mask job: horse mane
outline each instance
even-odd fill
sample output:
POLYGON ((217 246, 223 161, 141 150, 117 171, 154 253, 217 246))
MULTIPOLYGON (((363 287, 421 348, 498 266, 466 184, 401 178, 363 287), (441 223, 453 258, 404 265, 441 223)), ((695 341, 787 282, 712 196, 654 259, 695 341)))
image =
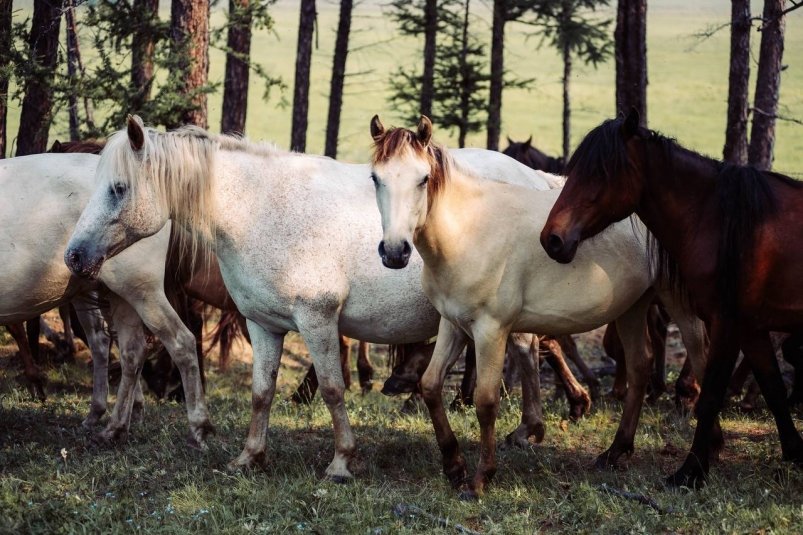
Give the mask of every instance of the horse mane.
POLYGON ((404 155, 407 151, 411 151, 414 155, 422 157, 428 161, 431 171, 427 182, 428 210, 448 181, 450 176, 457 164, 443 145, 431 141, 425 145, 419 141, 416 133, 408 129, 394 127, 389 129, 379 138, 375 140, 372 158, 372 165, 386 162, 392 158, 404 155))

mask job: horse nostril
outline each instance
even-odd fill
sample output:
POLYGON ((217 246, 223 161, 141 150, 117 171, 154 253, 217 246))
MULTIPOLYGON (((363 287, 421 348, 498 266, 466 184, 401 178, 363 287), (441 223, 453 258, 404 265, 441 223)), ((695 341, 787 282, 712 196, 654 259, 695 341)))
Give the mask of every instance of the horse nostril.
POLYGON ((560 237, 555 234, 550 234, 548 238, 547 243, 549 250, 554 252, 559 251, 563 248, 563 241, 560 237))
POLYGON ((75 266, 79 266, 82 260, 82 256, 80 251, 74 249, 68 253, 68 261, 70 265, 75 266))
POLYGON ((378 252, 381 257, 385 257, 386 256, 385 243, 383 239, 379 244, 378 248, 378 252))
POLYGON ((411 254, 412 250, 410 244, 405 240, 403 244, 403 250, 402 252, 403 256, 408 256, 411 254))

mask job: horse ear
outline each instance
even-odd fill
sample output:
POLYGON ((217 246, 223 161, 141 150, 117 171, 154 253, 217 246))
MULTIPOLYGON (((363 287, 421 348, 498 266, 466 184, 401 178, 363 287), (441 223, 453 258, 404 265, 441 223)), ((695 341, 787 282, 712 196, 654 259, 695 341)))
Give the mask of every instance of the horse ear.
POLYGON ((639 113, 635 107, 633 107, 626 116, 622 125, 622 132, 626 140, 627 139, 637 134, 639 128, 640 118, 639 113))
POLYGON ((529 137, 524 143, 525 146, 530 147, 532 142, 532 135, 529 136, 529 137))
POLYGON ((142 121, 137 115, 127 115, 127 133, 132 150, 138 152, 144 147, 144 137, 145 135, 142 121))
POLYGON ((514 143, 512 139, 508 136, 506 136, 508 144, 508 145, 512 145, 514 143))
POLYGON ((422 145, 427 146, 431 140, 432 134, 432 124, 430 119, 426 116, 422 115, 417 128, 417 137, 419 141, 422 145))
POLYGON ((59 140, 55 140, 49 151, 49 152, 54 153, 61 153, 61 143, 59 140))
POLYGON ((379 141, 381 137, 385 134, 385 129, 383 125, 380 120, 378 115, 374 115, 370 123, 370 129, 371 135, 374 141, 379 141))

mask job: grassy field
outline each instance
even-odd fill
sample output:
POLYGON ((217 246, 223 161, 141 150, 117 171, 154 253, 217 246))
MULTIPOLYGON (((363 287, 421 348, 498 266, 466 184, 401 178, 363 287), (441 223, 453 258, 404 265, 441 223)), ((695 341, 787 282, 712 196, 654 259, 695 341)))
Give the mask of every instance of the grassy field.
MULTIPOLYGON (((663 0, 651 3, 648 11, 649 119, 652 127, 679 139, 684 145, 714 156, 720 156, 724 138, 729 40, 727 28, 702 43, 693 34, 728 21, 730 3, 716 0, 663 0)), ((400 65, 415 65, 419 60, 419 43, 398 36, 381 0, 365 0, 355 9, 340 141, 340 158, 365 162, 369 152, 368 121, 377 112, 390 124, 399 120, 387 103, 389 75, 400 65)), ((536 78, 531 90, 506 90, 503 105, 503 134, 519 140, 533 134, 537 145, 552 153, 559 152, 561 136, 561 64, 558 55, 549 49, 535 50, 538 39, 531 27, 511 23, 507 29, 506 67, 518 78, 536 78)), ((338 5, 334 0, 319 0, 318 48, 313 51, 307 152, 322 153, 325 134, 331 60, 334 44, 338 5)), ((572 144, 578 143, 586 131, 614 113, 614 64, 610 61, 597 70, 577 64, 572 82, 573 104, 572 144)), ((297 0, 281 0, 270 10, 277 22, 274 32, 260 31, 253 36, 253 58, 289 84, 284 99, 291 102, 298 13, 297 0)), ((803 120, 803 10, 788 16, 784 62, 788 67, 783 74, 780 99, 782 115, 803 120)), ((252 79, 247 127, 248 136, 288 146, 290 134, 290 106, 281 107, 278 91, 266 103, 259 82, 252 79)), ((803 125, 788 122, 778 122, 775 169, 803 177, 803 125)), ((474 32, 490 41, 490 2, 472 1, 474 32)), ((218 50, 211 51, 210 81, 222 82, 226 57, 218 50)), ((210 129, 217 130, 221 111, 222 88, 209 99, 210 129)), ((66 118, 61 116, 50 137, 65 137, 66 118)), ((91 56, 89 40, 92 28, 83 28, 84 53, 91 56)), ((11 109, 9 131, 16 133, 19 109, 11 109)), ((470 146, 485 146, 484 132, 469 137, 470 146)), ((436 138, 454 145, 456 138, 446 132, 436 132, 436 138)), ((760 33, 753 32, 753 56, 757 58, 760 33)), ((217 8, 212 16, 214 25, 222 23, 223 12, 217 8)), ((19 17, 27 11, 25 2, 14 4, 22 6, 19 17)), ((762 3, 754 1, 754 12, 759 13, 762 3)), ((163 1, 163 17, 170 15, 163 1)), ((615 16, 612 9, 604 15, 615 16)))
MULTIPOLYGON (((354 482, 342 486, 321 479, 333 451, 329 413, 319 399, 309 409, 284 402, 297 382, 298 362, 306 359, 302 342, 291 334, 269 431, 269 466, 266 471, 227 473, 225 465, 240 452, 248 425, 250 367, 241 361, 226 375, 212 372, 208 379, 208 402, 218 434, 210 439, 208 451, 200 453, 185 447, 186 421, 183 406, 147 399, 144 423, 134 424, 127 444, 111 449, 97 449, 79 424, 88 406, 90 380, 84 362, 49 371, 51 397, 44 405, 33 401, 13 382, 12 360, 0 359, 0 454, 0 533, 226 532, 231 533, 456 533, 420 515, 400 518, 392 513, 396 504, 415 505, 427 512, 482 533, 791 533, 803 531, 802 473, 779 462, 778 438, 770 417, 761 411, 748 417, 731 410, 724 421, 727 444, 721 462, 713 466, 710 484, 700 492, 664 490, 661 480, 681 463, 691 437, 693 421, 677 414, 667 396, 655 406, 646 407, 636 439, 636 452, 623 472, 597 472, 588 467, 612 439, 621 409, 618 403, 606 401, 596 404, 592 415, 575 424, 566 423, 564 401, 548 401, 546 441, 528 449, 502 449, 499 455, 499 471, 487 495, 477 503, 459 502, 440 471, 439 453, 426 415, 401 415, 400 400, 386 398, 377 392, 347 395, 347 408, 359 444, 354 482), (664 512, 603 492, 602 484, 651 497, 664 512)), ((473 411, 449 414, 471 468, 477 460, 479 431, 473 411)), ((512 430, 520 417, 518 393, 502 404, 497 436, 512 430)), ((580 345, 585 355, 600 349, 580 345)))

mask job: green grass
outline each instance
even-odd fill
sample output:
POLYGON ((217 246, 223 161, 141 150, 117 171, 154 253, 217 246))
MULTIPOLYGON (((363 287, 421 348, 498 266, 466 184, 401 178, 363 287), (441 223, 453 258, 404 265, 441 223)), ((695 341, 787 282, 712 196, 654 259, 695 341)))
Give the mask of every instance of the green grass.
MULTIPOLYGON (((698 42, 694 34, 712 25, 724 24, 729 18, 729 3, 716 0, 666 0, 651 3, 648 12, 648 46, 649 66, 648 111, 650 126, 678 139, 683 145, 719 157, 724 142, 729 44, 728 30, 722 30, 706 42, 698 42)), ((400 122, 387 102, 388 78, 398 65, 412 65, 419 61, 419 43, 396 35, 395 28, 383 10, 381 0, 366 0, 355 8, 347 84, 341 127, 340 158, 365 162, 369 153, 368 123, 372 114, 379 113, 387 123, 400 122)), ((503 134, 519 140, 533 134, 536 145, 553 154, 561 150, 561 64, 558 55, 548 49, 534 50, 539 38, 529 36, 533 28, 513 23, 507 27, 506 67, 517 77, 537 79, 531 90, 506 90, 503 105, 503 134)), ((337 2, 319 1, 319 47, 313 51, 307 152, 323 153, 331 63, 337 20, 337 2)), ((589 129, 614 114, 614 64, 610 61, 597 70, 577 64, 572 82, 573 106, 572 142, 575 146, 589 129)), ((269 72, 282 76, 291 88, 284 97, 291 102, 299 3, 294 0, 281 0, 271 9, 277 23, 275 33, 257 32, 252 43, 253 58, 265 66, 269 72)), ((789 66, 783 73, 780 100, 782 115, 803 120, 803 10, 788 16, 784 64, 789 66)), ((265 103, 258 80, 252 80, 247 128, 250 138, 273 141, 286 148, 290 135, 290 107, 278 108, 278 94, 265 103)), ((788 122, 778 122, 775 169, 803 177, 803 126, 788 122)), ((490 40, 488 2, 472 2, 474 31, 490 40)), ((211 51, 210 81, 222 82, 225 57, 218 51, 211 51)), ((221 112, 222 89, 209 100, 210 129, 217 131, 221 112)), ((50 137, 65 137, 67 119, 61 115, 50 137)), ((485 146, 485 134, 470 135, 469 146, 485 146)), ((19 109, 11 109, 9 131, 16 133, 19 109)), ((456 136, 437 130, 437 139, 455 145, 456 136)), ((758 57, 759 33, 753 32, 753 57, 758 57)), ((213 13, 214 25, 224 20, 220 8, 213 13)), ((82 28, 82 39, 88 42, 91 28, 82 28)), ((762 5, 754 1, 754 12, 758 13, 762 5)), ((83 53, 92 56, 87 42, 83 53)))
MULTIPOLYGON (((768 415, 762 412, 749 417, 728 411, 724 426, 727 442, 722 462, 714 465, 709 485, 699 493, 664 490, 661 479, 680 464, 691 437, 693 423, 675 413, 668 397, 653 407, 646 407, 636 439, 636 452, 623 472, 597 472, 588 467, 613 437, 621 406, 613 401, 597 404, 591 416, 576 424, 565 425, 566 404, 550 400, 547 405, 547 435, 544 443, 526 450, 502 449, 499 453, 499 470, 487 495, 477 503, 460 503, 441 473, 439 456, 428 417, 399 415, 400 400, 386 398, 377 392, 347 395, 347 408, 359 444, 353 482, 342 486, 321 479, 333 452, 329 414, 319 399, 309 409, 284 402, 298 378, 293 367, 283 367, 269 433, 269 466, 266 471, 228 474, 225 465, 240 452, 248 425, 250 368, 240 363, 229 373, 209 375, 208 401, 217 432, 203 453, 185 448, 186 422, 183 406, 147 399, 145 423, 133 425, 128 443, 109 450, 93 447, 79 424, 88 405, 89 377, 82 364, 50 371, 51 395, 45 405, 34 402, 8 378, 0 382, 0 532, 52 533, 158 531, 162 533, 208 532, 371 533, 455 533, 420 517, 400 519, 391 513, 395 504, 415 504, 430 513, 485 533, 529 533, 540 531, 571 533, 695 533, 800 532, 803 528, 803 501, 799 496, 803 474, 779 462, 778 438, 768 415), (601 492, 601 483, 648 495, 670 512, 662 515, 643 505, 601 492)), ((479 429, 473 411, 449 415, 472 470, 477 460, 479 429)), ((519 421, 519 399, 503 401, 497 432, 500 439, 519 421)))

